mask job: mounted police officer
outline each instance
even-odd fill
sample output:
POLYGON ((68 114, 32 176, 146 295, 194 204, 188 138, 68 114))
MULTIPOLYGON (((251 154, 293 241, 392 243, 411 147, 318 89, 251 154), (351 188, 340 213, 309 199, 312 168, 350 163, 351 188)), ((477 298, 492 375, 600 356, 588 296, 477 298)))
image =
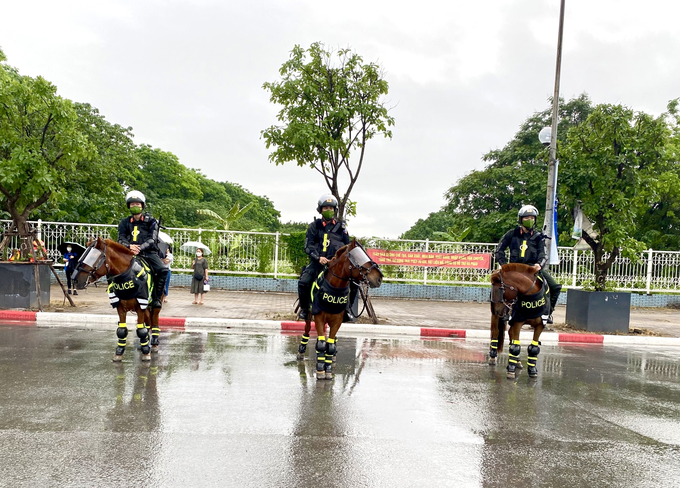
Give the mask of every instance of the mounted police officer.
POLYGON ((544 267, 547 261, 546 250, 546 236, 541 232, 535 229, 537 218, 539 214, 538 210, 533 205, 523 205, 518 212, 518 223, 517 227, 507 232, 500 241, 495 252, 496 261, 501 265, 507 263, 505 250, 510 248, 510 263, 520 263, 534 266, 548 285, 550 297, 550 316, 547 323, 553 323, 552 314, 557 303, 562 286, 557 283, 544 267))
POLYGON ((152 308, 161 308, 162 304, 160 299, 165 288, 165 283, 167 276, 167 269, 158 254, 158 241, 159 223, 148 213, 143 213, 146 205, 146 198, 140 191, 132 190, 126 196, 126 203, 132 216, 123 218, 118 226, 118 242, 127 247, 136 255, 141 256, 151 268, 154 278, 154 285, 151 300, 152 308))
MULTIPOLYGON (((320 196, 317 206, 317 211, 323 217, 315 219, 307 228, 305 243, 305 252, 310 256, 310 262, 303 271, 298 282, 298 290, 300 309, 300 318, 306 320, 310 314, 310 296, 312 284, 323 270, 325 266, 332 258, 338 249, 350 242, 344 221, 336 219, 336 215, 338 207, 338 201, 332 194, 320 196)), ((351 310, 357 291, 357 286, 350 282, 350 294, 348 306, 345 315, 345 321, 355 321, 356 319, 351 310)))

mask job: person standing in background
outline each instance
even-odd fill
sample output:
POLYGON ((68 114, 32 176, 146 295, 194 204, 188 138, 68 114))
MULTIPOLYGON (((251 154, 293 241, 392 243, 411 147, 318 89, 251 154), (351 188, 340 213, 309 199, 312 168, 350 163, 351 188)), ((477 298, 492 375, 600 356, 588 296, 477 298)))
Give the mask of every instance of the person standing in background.
POLYGON ((167 252, 165 256, 162 260, 164 264, 167 269, 167 278, 166 278, 164 294, 165 295, 164 302, 168 302, 167 297, 169 293, 169 288, 171 272, 171 266, 174 260, 174 257, 172 253, 172 248, 169 246, 167 252))

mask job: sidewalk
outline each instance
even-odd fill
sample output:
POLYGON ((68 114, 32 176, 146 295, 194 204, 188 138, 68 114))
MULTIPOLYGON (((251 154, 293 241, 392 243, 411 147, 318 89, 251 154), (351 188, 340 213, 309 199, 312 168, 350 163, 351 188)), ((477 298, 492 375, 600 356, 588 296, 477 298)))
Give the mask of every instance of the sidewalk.
MULTIPOLYGON (((162 317, 286 321, 294 321, 294 304, 297 297, 293 294, 283 293, 214 290, 205 295, 205 305, 192 305, 193 295, 185 287, 175 287, 170 289, 168 300, 164 305, 162 317)), ((373 306, 381 325, 472 330, 488 330, 490 317, 489 304, 483 303, 394 299, 377 297, 372 299, 373 306)), ((632 308, 630 319, 630 335, 658 336, 680 338, 680 310, 665 308, 632 308)), ((71 307, 64 299, 60 288, 54 284, 51 289, 51 305, 43 308, 45 312, 110 315, 113 324, 118 316, 109 304, 106 291, 103 287, 86 289, 73 297, 76 307, 71 307)), ((564 325, 566 306, 558 306, 554 314, 555 324, 549 328, 558 332, 583 332, 564 325)), ((370 320, 364 314, 359 323, 370 324, 370 320)))

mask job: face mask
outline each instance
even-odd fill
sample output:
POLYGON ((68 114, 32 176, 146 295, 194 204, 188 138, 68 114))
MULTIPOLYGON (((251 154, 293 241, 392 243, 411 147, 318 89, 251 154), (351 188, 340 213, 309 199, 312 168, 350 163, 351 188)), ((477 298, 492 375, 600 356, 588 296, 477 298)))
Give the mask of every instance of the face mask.
POLYGON ((522 220, 522 224, 525 228, 529 229, 533 228, 535 223, 533 218, 527 218, 529 219, 524 219, 522 220))
POLYGON ((199 259, 200 258, 203 256, 202 252, 197 252, 196 255, 199 259))
POLYGON ((67 252, 71 252, 72 251, 72 247, 69 246, 66 248, 67 252))
POLYGON ((326 210, 322 212, 322 214, 323 218, 328 219, 332 219, 334 215, 334 210, 326 210))
POLYGON ((130 210, 131 214, 136 215, 141 213, 142 212, 142 208, 140 207, 130 207, 130 210))

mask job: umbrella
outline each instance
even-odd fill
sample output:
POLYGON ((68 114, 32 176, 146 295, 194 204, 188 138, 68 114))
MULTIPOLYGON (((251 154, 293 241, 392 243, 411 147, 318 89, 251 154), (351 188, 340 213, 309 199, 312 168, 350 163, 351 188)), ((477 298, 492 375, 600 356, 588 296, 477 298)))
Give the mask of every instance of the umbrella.
POLYGON ((174 242, 172 238, 167 233, 160 231, 159 231, 158 235, 159 239, 169 245, 172 245, 174 242))
POLYGON ((196 241, 188 241, 180 246, 180 249, 186 252, 191 254, 195 253, 197 249, 202 249, 205 256, 206 255, 210 255, 211 251, 208 246, 200 242, 196 241))
POLYGON ((78 257, 81 257, 85 251, 86 248, 80 244, 72 242, 63 242, 57 246, 57 250, 63 255, 67 254, 66 246, 72 246, 72 252, 76 253, 78 257))

